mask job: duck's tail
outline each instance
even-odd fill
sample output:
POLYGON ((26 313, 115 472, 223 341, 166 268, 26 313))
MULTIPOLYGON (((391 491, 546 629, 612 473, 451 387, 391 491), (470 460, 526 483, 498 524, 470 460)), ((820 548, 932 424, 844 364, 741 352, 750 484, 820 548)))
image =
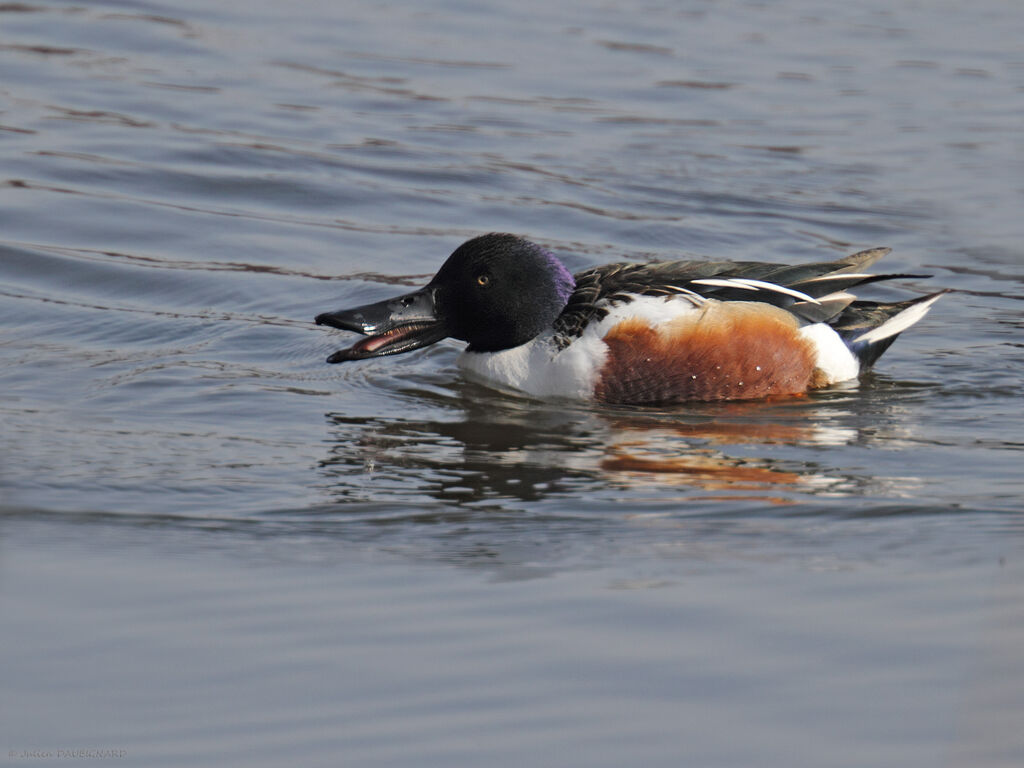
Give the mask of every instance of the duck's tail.
POLYGON ((859 360, 862 369, 872 366, 897 338, 899 334, 919 321, 927 314, 931 307, 943 294, 948 293, 949 288, 928 295, 905 301, 892 303, 881 303, 866 301, 854 301, 829 323, 859 360))

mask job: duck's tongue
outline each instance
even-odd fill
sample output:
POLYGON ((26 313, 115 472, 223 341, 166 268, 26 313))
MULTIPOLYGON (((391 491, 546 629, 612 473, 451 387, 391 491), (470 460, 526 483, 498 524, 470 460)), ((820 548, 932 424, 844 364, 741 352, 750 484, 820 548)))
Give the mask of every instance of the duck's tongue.
POLYGON ((356 308, 321 314, 314 319, 316 323, 367 335, 352 346, 334 353, 327 360, 328 364, 401 353, 424 347, 437 342, 449 335, 444 324, 437 314, 433 288, 429 286, 409 294, 356 308))

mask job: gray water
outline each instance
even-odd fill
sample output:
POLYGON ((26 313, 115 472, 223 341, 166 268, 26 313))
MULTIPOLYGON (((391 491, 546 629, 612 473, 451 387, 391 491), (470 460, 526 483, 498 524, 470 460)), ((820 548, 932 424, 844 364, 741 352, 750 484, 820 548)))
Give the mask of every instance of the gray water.
POLYGON ((1012 766, 1024 765, 1024 541, 1021 396, 1024 392, 1024 13, 1013 2, 607 2, 189 2, 8 3, 0 5, 0 751, 14 764, 83 760, 105 765, 1012 766), (462 240, 489 231, 516 231, 558 252, 573 270, 613 260, 664 258, 820 260, 889 245, 888 270, 932 275, 872 291, 881 300, 954 289, 856 386, 768 402, 632 410, 541 402, 494 392, 460 378, 453 340, 406 356, 329 367, 322 361, 348 337, 311 324, 318 312, 386 297, 425 280, 462 240))

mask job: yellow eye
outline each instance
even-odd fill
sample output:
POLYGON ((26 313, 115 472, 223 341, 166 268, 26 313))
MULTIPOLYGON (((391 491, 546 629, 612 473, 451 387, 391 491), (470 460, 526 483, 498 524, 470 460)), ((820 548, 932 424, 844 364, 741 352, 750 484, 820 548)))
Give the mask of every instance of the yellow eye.
POLYGON ((490 281, 489 275, 485 274, 480 274, 476 279, 479 286, 483 287, 488 285, 490 281))

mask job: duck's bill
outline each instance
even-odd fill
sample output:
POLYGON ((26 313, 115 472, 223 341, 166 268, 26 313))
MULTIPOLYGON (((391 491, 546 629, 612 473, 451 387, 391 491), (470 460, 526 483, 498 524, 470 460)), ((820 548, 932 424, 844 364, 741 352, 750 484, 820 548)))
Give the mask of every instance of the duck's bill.
POLYGON ((356 308, 320 314, 314 319, 317 324, 356 332, 366 336, 349 348, 337 351, 326 359, 329 364, 409 352, 435 343, 449 336, 444 324, 437 314, 433 290, 425 288, 406 295, 356 308))

